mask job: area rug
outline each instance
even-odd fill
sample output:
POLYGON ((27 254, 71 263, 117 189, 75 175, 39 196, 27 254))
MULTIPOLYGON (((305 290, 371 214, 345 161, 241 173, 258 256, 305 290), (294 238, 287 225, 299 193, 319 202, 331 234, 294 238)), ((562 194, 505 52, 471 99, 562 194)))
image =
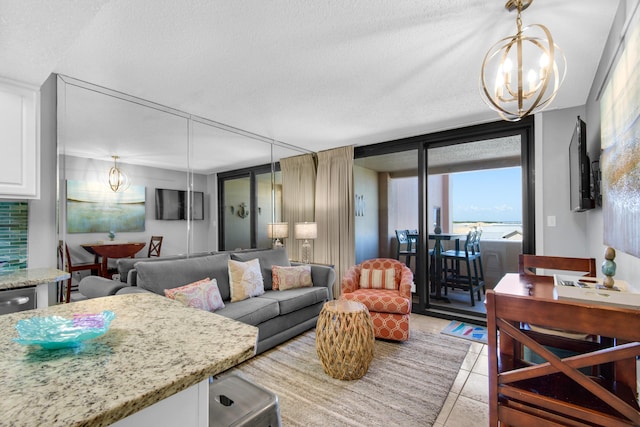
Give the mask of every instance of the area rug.
POLYGON ((452 321, 440 332, 444 334, 487 344, 487 328, 483 326, 480 326, 459 321, 452 321))
POLYGON ((442 335, 412 330, 410 339, 403 343, 375 340, 374 357, 365 376, 358 380, 344 381, 332 378, 325 373, 316 354, 315 331, 311 330, 222 374, 237 374, 273 392, 278 396, 283 426, 350 426, 433 425, 453 384, 470 344, 464 341, 442 335))

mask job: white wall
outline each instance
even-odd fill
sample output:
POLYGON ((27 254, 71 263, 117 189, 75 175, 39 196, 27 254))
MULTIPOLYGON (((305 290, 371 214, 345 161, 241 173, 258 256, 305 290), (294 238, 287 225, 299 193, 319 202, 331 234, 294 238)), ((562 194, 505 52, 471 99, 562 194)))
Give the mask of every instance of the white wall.
POLYGON ((545 112, 541 114, 542 118, 536 121, 535 126, 541 126, 541 140, 536 139, 536 152, 541 149, 542 157, 542 164, 536 163, 536 193, 542 194, 542 211, 538 211, 536 230, 537 235, 542 233, 542 247, 537 245, 537 253, 546 255, 584 257, 590 256, 588 246, 588 216, 586 212, 572 212, 570 208, 569 145, 575 126, 577 116, 585 117, 585 111, 582 107, 545 112), (548 224, 549 217, 555 217, 555 227, 548 224))
MULTIPOLYGON (((583 213, 571 213, 568 206, 569 192, 568 171, 563 171, 563 166, 568 165, 568 146, 576 115, 581 115, 587 126, 588 153, 592 161, 600 158, 600 105, 598 96, 605 83, 611 65, 622 49, 624 41, 622 32, 629 15, 640 1, 636 0, 622 1, 605 48, 586 103, 583 107, 546 112, 536 117, 536 150, 541 150, 542 165, 536 164, 536 177, 542 175, 542 188, 540 188, 541 179, 536 179, 537 209, 537 252, 541 254, 552 255, 595 257, 598 266, 604 261, 603 218, 601 206, 583 213), (547 218, 552 215, 556 216, 557 227, 546 226, 547 218)), ((617 268, 616 277, 640 286, 640 259, 636 257, 617 251, 616 260, 617 268)))

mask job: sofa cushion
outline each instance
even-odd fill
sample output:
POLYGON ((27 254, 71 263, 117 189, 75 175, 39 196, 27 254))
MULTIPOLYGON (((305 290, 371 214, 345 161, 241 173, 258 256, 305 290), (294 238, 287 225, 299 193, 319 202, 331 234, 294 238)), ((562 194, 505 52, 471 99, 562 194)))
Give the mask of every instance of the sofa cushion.
POLYGON ((311 275, 311 265, 301 265, 299 266, 286 267, 282 266, 272 266, 272 277, 273 281, 272 286, 272 290, 284 290, 305 287, 309 287, 313 286, 311 275))
POLYGON ((283 291, 266 291, 266 293, 258 299, 269 299, 277 301, 279 305, 279 310, 281 315, 293 312, 295 311, 314 304, 328 300, 328 291, 326 287, 307 287, 305 288, 300 288, 283 291))
POLYGON ((255 326, 270 319, 277 317, 279 314, 279 307, 278 302, 272 299, 266 299, 262 297, 250 298, 240 301, 228 304, 223 308, 215 312, 216 313, 235 320, 255 326))
POLYGON ((229 279, 231 295, 231 302, 240 301, 252 297, 258 296, 264 293, 263 280, 258 259, 255 259, 245 262, 230 260, 228 262, 229 279))
POLYGON ((395 268, 379 269, 372 269, 362 268, 360 274, 360 281, 359 286, 364 289, 368 288, 373 289, 388 289, 392 290, 397 289, 395 277, 395 268))
POLYGON ((229 260, 229 254, 218 254, 201 257, 153 262, 142 262, 136 264, 137 278, 137 285, 142 288, 153 292, 160 295, 164 295, 164 290, 177 287, 182 286, 207 277, 216 279, 223 300, 229 298, 229 285, 227 261, 229 260))
POLYGON ((264 283, 264 289, 268 290, 272 289, 272 266, 276 265, 281 266, 290 266, 286 248, 277 248, 273 249, 241 252, 231 253, 231 259, 239 261, 247 261, 253 259, 259 259, 264 283))
POLYGON ((198 308, 207 311, 212 312, 225 306, 220 295, 217 285, 216 279, 211 280, 208 278, 180 287, 164 290, 165 296, 171 299, 174 299, 190 307, 198 308))

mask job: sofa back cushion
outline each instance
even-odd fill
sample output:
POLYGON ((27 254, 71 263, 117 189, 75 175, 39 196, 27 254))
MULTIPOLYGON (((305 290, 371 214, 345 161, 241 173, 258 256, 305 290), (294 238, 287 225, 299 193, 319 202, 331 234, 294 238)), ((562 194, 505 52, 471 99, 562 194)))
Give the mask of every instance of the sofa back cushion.
POLYGON ((171 260, 152 262, 144 262, 136 264, 137 276, 137 286, 163 296, 164 290, 179 287, 208 277, 217 281, 218 287, 223 300, 228 300, 230 296, 229 287, 228 266, 229 254, 218 254, 206 256, 184 259, 171 260))
POLYGON ((291 266, 285 247, 279 248, 262 250, 231 253, 231 259, 245 262, 257 258, 259 261, 263 278, 264 290, 272 290, 272 266, 291 266))

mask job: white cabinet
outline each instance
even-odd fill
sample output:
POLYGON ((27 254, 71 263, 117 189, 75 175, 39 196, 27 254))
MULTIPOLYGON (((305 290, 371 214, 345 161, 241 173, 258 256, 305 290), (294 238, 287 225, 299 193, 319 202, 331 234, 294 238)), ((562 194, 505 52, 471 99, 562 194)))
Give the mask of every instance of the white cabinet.
POLYGON ((39 198, 40 186, 39 176, 40 172, 40 151, 39 114, 40 92, 38 87, 6 79, 0 78, 0 198, 19 199, 34 199, 39 198))

